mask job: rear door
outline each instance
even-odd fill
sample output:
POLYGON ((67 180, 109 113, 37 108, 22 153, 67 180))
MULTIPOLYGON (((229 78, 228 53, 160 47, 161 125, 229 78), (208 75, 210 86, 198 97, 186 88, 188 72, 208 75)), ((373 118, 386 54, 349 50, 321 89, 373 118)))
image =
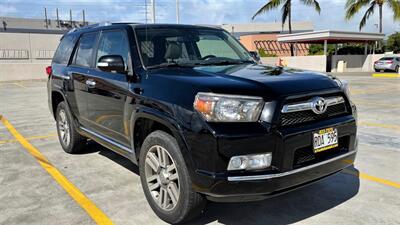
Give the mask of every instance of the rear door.
POLYGON ((79 113, 79 122, 86 127, 89 125, 88 120, 88 108, 87 101, 89 90, 89 82, 88 78, 90 74, 90 71, 93 66, 94 52, 95 47, 97 43, 98 36, 98 32, 84 33, 80 38, 75 51, 74 57, 68 69, 68 75, 72 76, 74 89, 75 99, 76 99, 75 103, 79 113))
POLYGON ((89 76, 89 80, 93 82, 93 86, 90 88, 88 100, 88 118, 90 122, 90 129, 101 135, 119 143, 125 146, 129 146, 129 139, 127 136, 128 130, 128 126, 124 125, 124 109, 128 91, 128 84, 129 77, 128 73, 106 72, 97 68, 98 59, 102 56, 109 55, 118 55, 122 56, 127 71, 132 71, 129 42, 125 30, 119 29, 115 30, 108 30, 102 31, 99 40, 95 63, 96 67, 89 76))

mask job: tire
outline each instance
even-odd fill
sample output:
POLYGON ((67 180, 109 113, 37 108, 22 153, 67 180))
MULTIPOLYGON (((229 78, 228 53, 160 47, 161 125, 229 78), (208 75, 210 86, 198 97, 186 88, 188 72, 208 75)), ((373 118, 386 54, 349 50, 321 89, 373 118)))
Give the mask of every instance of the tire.
POLYGON ((69 108, 65 102, 61 102, 57 107, 56 114, 56 120, 57 130, 59 141, 64 151, 71 154, 78 153, 86 146, 87 139, 80 135, 76 130, 75 124, 74 124, 72 115, 69 108))
POLYGON ((395 68, 395 72, 398 73, 399 73, 400 67, 398 64, 395 68))
POLYGON ((207 202, 205 197, 193 190, 190 176, 182 154, 175 138, 163 131, 154 131, 145 138, 140 151, 139 166, 140 176, 143 190, 145 194, 146 198, 154 212, 164 221, 173 224, 183 223, 201 214, 207 202), (159 203, 158 202, 159 199, 166 200, 159 203))
POLYGON ((377 69, 373 69, 376 71, 374 72, 379 72, 381 71, 377 69))

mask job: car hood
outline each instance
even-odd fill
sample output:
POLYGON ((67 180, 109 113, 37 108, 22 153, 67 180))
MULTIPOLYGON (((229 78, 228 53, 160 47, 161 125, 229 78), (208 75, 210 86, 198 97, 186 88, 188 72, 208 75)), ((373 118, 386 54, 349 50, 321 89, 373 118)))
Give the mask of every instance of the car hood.
POLYGON ((303 93, 316 91, 326 89, 338 88, 337 84, 332 76, 317 72, 299 70, 262 65, 252 64, 238 64, 240 65, 216 66, 204 66, 189 68, 164 68, 151 71, 151 73, 165 76, 178 82, 190 83, 190 85, 199 87, 202 90, 207 89, 212 92, 230 94, 255 95, 261 96, 274 95, 288 95, 296 93, 303 93))

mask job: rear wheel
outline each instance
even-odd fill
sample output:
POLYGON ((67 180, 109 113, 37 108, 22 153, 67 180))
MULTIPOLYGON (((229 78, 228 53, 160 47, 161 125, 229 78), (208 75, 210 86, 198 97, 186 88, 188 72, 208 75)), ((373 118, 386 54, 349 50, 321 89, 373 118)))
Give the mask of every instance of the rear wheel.
POLYGON ((66 103, 62 102, 57 106, 56 115, 56 120, 58 137, 61 145, 64 151, 68 153, 76 153, 80 152, 86 143, 86 139, 77 132, 75 126, 73 122, 72 115, 66 103))
POLYGON ((400 69, 400 66, 398 64, 395 69, 396 73, 399 73, 400 69))
POLYGON ((141 182, 146 198, 154 212, 163 220, 169 223, 175 224, 184 222, 199 215, 205 207, 206 200, 203 196, 193 190, 189 173, 179 147, 175 138, 163 131, 155 131, 146 138, 141 148, 139 163, 141 182))

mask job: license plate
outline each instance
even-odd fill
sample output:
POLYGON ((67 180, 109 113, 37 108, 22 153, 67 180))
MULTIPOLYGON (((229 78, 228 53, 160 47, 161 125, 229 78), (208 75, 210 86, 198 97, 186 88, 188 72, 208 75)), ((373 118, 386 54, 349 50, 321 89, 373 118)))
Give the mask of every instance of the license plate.
POLYGON ((314 153, 316 153, 324 151, 338 146, 338 136, 337 129, 335 128, 328 128, 320 130, 317 132, 313 133, 313 143, 314 153))

